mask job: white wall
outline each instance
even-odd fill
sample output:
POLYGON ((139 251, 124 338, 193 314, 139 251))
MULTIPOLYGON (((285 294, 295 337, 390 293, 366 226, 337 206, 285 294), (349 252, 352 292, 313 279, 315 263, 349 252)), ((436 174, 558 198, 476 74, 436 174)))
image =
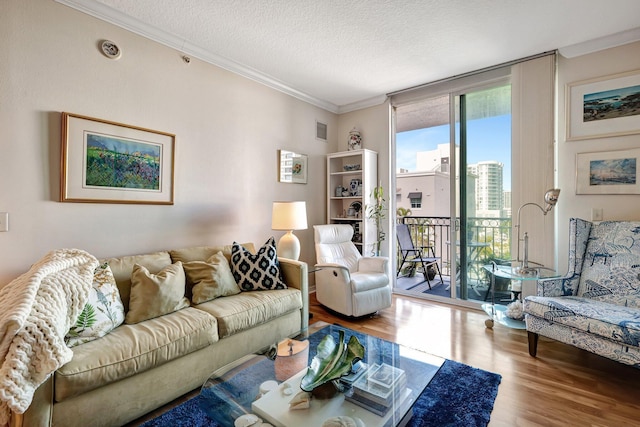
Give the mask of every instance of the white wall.
MULTIPOLYGON (((307 200, 310 229, 296 232, 302 243, 301 259, 312 264, 315 258, 311 225, 325 222, 325 154, 337 150, 338 116, 198 60, 183 63, 181 53, 49 0, 2 0, 0 10, 0 211, 10 213, 10 232, 0 233, 0 286, 9 282, 50 250, 65 247, 80 247, 99 257, 125 255, 187 246, 252 241, 261 244, 272 234, 278 239, 284 232, 271 231, 271 204, 273 200, 307 200), (171 206, 59 203, 61 112, 65 111, 176 134, 175 204, 171 206), (310 155, 308 185, 277 183, 277 150, 283 148, 310 155), (98 49, 99 40, 112 39, 124 50, 118 61, 105 58, 98 49), (328 123, 329 143, 315 140, 315 119, 328 123)), ((363 122, 365 139, 374 140, 372 133, 363 122)), ((340 131, 340 141, 346 143, 346 133, 340 131)))
POLYGON ((576 153, 602 152, 640 147, 640 134, 574 141, 566 141, 566 130, 567 120, 565 107, 566 103, 565 88, 567 84, 594 78, 598 78, 628 71, 640 70, 640 42, 630 44, 570 59, 558 56, 558 95, 557 146, 557 182, 562 191, 556 209, 556 221, 558 245, 558 269, 562 272, 566 272, 568 255, 568 223, 571 216, 591 220, 591 208, 602 208, 604 220, 640 220, 640 195, 575 195, 576 153))

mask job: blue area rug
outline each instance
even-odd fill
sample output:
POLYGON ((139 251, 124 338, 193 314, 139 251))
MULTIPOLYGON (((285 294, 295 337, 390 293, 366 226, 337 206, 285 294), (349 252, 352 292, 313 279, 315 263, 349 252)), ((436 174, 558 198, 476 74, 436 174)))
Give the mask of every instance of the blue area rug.
MULTIPOLYGON (((501 379, 500 375, 475 368, 450 360, 446 360, 413 406, 413 415, 407 426, 416 427, 423 426, 480 427, 488 424, 501 379)), ((230 378, 224 384, 224 389, 220 388, 216 390, 216 395, 199 395, 170 410, 164 414, 143 424, 144 427, 225 427, 234 425, 231 419, 221 420, 216 409, 216 398, 223 404, 228 404, 230 400, 225 396, 233 396, 233 400, 249 407, 257 392, 246 384, 253 384, 255 389, 262 381, 273 378, 273 362, 264 360, 230 374, 230 378)), ((383 340, 381 346, 376 349, 384 358, 397 356, 398 345, 383 340)), ((320 339, 325 335, 322 330, 309 337, 310 349, 315 349, 320 339)), ((356 335, 359 339, 365 335, 342 327, 346 332, 346 336, 356 335)), ((244 411, 239 405, 236 412, 240 415, 244 411)), ((315 355, 310 351, 310 359, 315 355)), ((427 370, 429 365, 424 365, 427 370)))

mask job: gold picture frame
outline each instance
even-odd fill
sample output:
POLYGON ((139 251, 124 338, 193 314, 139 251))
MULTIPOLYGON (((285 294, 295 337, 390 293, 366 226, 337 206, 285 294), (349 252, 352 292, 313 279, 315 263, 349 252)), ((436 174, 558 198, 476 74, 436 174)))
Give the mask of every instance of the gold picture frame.
POLYGON ((173 205, 174 198, 175 135, 168 133, 76 114, 62 112, 61 183, 60 202, 144 204, 173 205))

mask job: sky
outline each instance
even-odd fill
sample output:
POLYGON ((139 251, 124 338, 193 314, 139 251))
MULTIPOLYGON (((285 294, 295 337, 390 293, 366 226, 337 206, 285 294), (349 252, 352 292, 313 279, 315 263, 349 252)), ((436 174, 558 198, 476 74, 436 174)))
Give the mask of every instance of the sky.
MULTIPOLYGON (((511 115, 497 116, 469 121, 467 127, 467 137, 468 145, 467 149, 468 165, 482 161, 495 160, 504 164, 503 175, 504 179, 503 186, 505 191, 511 190, 511 115)), ((420 151, 429 151, 435 149, 438 144, 449 143, 449 129, 448 125, 397 133, 396 138, 396 169, 404 168, 410 171, 416 171, 416 153, 420 151)))

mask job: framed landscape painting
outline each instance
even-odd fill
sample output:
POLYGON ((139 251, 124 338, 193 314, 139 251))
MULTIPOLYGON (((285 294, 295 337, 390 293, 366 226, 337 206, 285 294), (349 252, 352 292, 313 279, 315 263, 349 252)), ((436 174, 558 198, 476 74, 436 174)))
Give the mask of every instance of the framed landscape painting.
POLYGON ((616 136, 640 133, 640 69, 630 72, 569 84, 566 91, 567 103, 567 140, 576 140, 616 136))
POLYGON ((638 166, 640 162, 640 149, 590 153, 577 153, 576 178, 576 194, 640 194, 640 183, 638 177, 638 166))
POLYGON ((123 203, 138 204, 173 204, 174 182, 175 135, 124 124, 68 113, 62 113, 61 182, 61 202, 123 203))

